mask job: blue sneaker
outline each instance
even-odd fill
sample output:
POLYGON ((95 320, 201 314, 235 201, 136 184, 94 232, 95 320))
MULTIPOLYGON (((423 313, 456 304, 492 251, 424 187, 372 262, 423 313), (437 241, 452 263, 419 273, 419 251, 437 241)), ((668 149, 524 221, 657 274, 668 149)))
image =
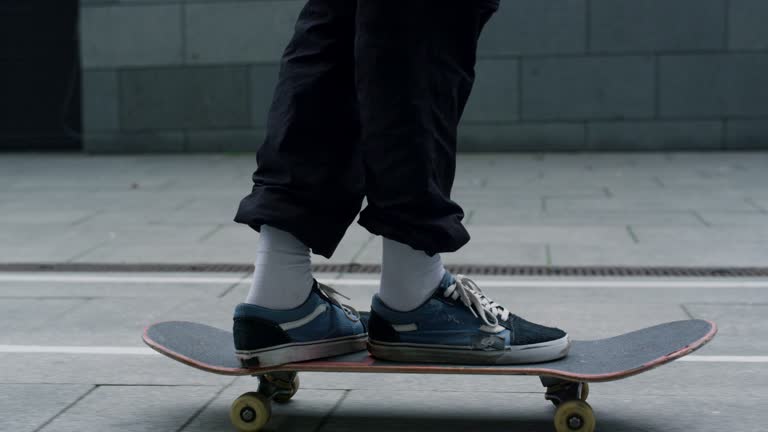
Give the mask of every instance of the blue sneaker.
POLYGON ((233 329, 234 341, 237 356, 245 367, 267 367, 344 354, 366 349, 367 334, 358 312, 348 306, 340 304, 334 297, 339 294, 334 289, 315 282, 308 299, 300 306, 290 310, 275 310, 244 303, 235 308, 233 329))
POLYGON ((374 296, 368 325, 369 333, 368 349, 373 356, 385 360, 412 362, 432 362, 466 364, 512 364, 546 362, 567 356, 570 346, 569 337, 564 331, 531 323, 511 313, 487 297, 473 281, 461 275, 456 276, 446 273, 437 290, 424 304, 412 311, 406 312, 395 311, 383 303, 378 296, 374 296))

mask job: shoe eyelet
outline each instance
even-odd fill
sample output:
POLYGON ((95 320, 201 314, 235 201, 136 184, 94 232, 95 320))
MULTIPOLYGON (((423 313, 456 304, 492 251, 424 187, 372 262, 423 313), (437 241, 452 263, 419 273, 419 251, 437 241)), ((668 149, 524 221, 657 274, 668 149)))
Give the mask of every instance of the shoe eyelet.
POLYGON ((342 307, 342 309, 347 317, 348 318, 353 321, 355 322, 360 321, 360 320, 359 316, 358 316, 351 311, 345 307, 342 307))

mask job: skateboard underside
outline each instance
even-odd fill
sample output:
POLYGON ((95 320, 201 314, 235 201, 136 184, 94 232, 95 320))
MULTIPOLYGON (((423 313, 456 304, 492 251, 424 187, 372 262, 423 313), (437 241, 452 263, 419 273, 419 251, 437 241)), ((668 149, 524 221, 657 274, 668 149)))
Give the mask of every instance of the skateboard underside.
POLYGON ((193 322, 165 322, 152 325, 145 330, 144 341, 155 350, 178 361, 209 372, 231 375, 253 375, 259 377, 258 391, 243 394, 234 401, 230 410, 230 419, 236 430, 243 432, 258 432, 269 422, 272 402, 283 403, 289 401, 299 390, 299 371, 338 372, 464 374, 509 375, 538 375, 546 388, 545 397, 557 407, 554 416, 555 432, 594 432, 596 421, 592 407, 586 402, 589 392, 588 382, 606 381, 624 378, 653 368, 693 352, 713 338, 717 330, 715 323, 701 320, 687 320, 667 323, 606 339, 590 341, 575 341, 567 357, 553 362, 536 364, 489 366, 440 364, 396 363, 374 359, 365 351, 336 357, 261 369, 243 369, 235 356, 232 334, 227 331, 193 322))

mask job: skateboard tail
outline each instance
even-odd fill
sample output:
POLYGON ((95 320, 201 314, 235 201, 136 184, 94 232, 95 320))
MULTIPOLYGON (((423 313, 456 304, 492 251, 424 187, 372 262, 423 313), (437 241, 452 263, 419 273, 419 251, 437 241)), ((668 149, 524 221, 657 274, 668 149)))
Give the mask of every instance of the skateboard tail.
POLYGON ((221 368, 223 367, 211 368, 208 364, 194 359, 190 357, 172 350, 153 340, 148 334, 149 329, 153 327, 155 324, 145 327, 143 334, 142 339, 145 344, 158 353, 171 358, 182 363, 200 370, 221 375, 232 376, 237 376, 250 375, 250 370, 243 368, 221 368))

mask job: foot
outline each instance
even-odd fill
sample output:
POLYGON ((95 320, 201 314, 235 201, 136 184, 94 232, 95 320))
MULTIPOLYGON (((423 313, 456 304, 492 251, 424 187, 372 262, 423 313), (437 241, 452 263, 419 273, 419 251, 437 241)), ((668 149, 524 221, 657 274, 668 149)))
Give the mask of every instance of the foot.
POLYGON ((268 367, 349 353, 366 349, 367 334, 359 315, 353 308, 339 303, 335 298, 338 294, 334 289, 315 282, 308 299, 299 307, 289 310, 275 310, 244 303, 235 308, 233 330, 236 355, 245 367, 268 367))
POLYGON ((566 356, 570 347, 569 337, 564 331, 528 322, 510 312, 487 297, 473 281, 461 275, 455 276, 447 273, 438 288, 428 300, 413 311, 400 312, 387 307, 378 297, 374 295, 369 324, 369 350, 374 357, 391 361, 484 364, 511 364, 545 362, 566 356))

